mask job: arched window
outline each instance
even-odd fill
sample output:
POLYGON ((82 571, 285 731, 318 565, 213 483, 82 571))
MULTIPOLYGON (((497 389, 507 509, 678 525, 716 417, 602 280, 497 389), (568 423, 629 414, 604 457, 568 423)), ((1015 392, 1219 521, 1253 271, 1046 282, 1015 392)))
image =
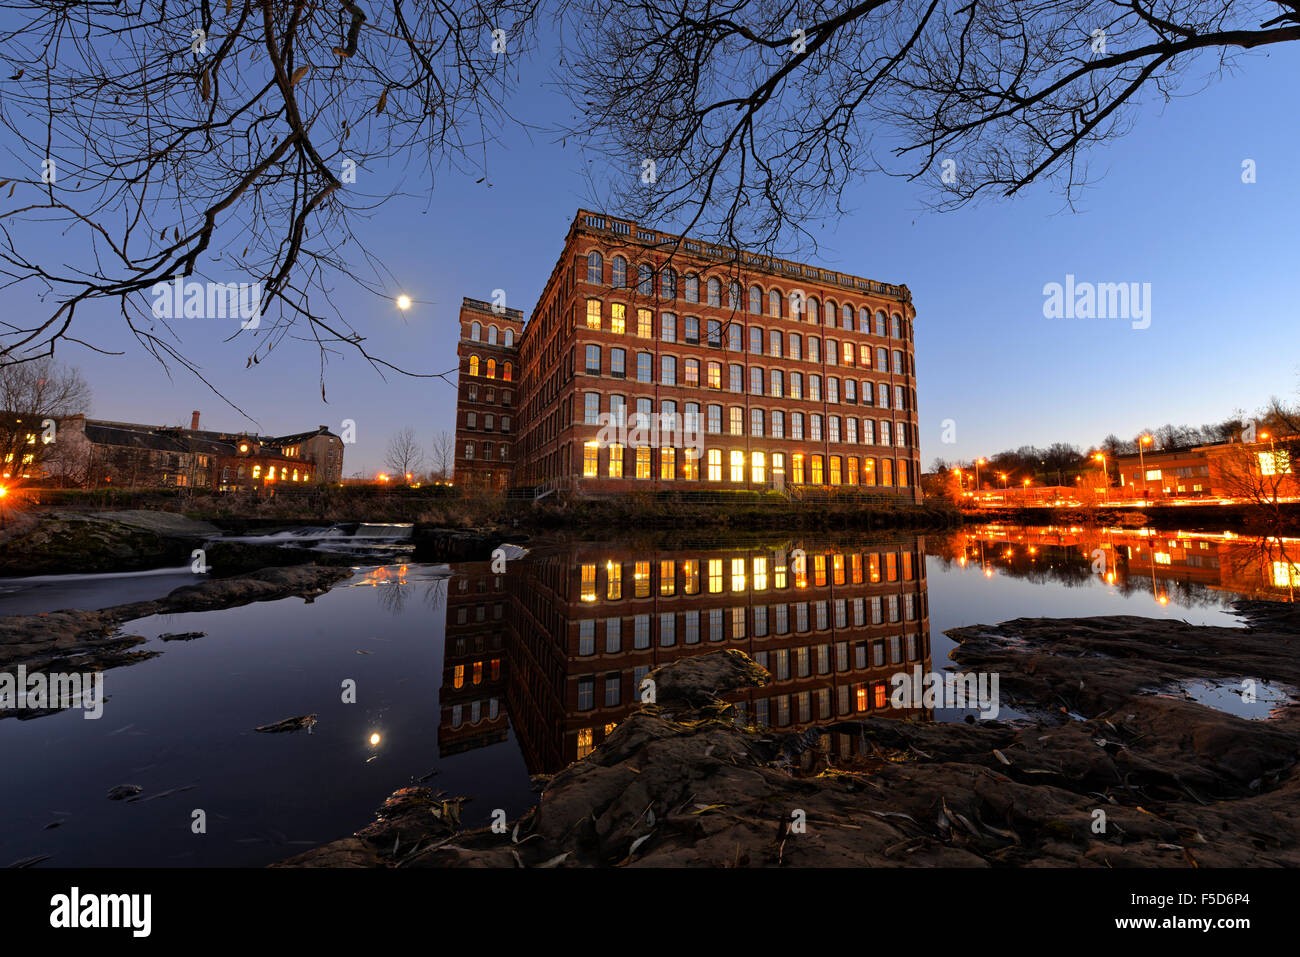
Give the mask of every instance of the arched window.
POLYGON ((871 327, 871 314, 869 309, 865 306, 860 308, 859 313, 859 326, 858 331, 864 333, 870 333, 871 327))
POLYGON ((478 376, 480 373, 480 361, 477 355, 470 355, 469 374, 472 376, 478 376))
POLYGON ((708 305, 713 306, 721 306, 721 290, 722 288, 720 280, 715 277, 708 280, 707 287, 708 305))
POLYGON ((876 326, 875 335, 882 337, 887 337, 887 320, 886 313, 882 310, 876 312, 876 326))
POLYGON ((779 290, 773 289, 768 292, 768 307, 769 315, 779 318, 782 314, 781 303, 782 305, 782 298, 779 290))
POLYGON ((494 325, 490 325, 488 329, 488 344, 497 344, 498 340, 498 328, 494 325))
POLYGON ((841 327, 845 330, 852 330, 854 327, 854 311, 851 305, 844 303, 842 307, 841 327))
POLYGON ((503 366, 503 380, 507 382, 512 381, 512 363, 506 361, 503 366))
POLYGON ((690 302, 699 303, 699 277, 695 274, 687 274, 685 278, 685 286, 684 291, 686 300, 690 302))
POLYGON ((753 314, 762 315, 762 299, 763 301, 762 291, 759 286, 755 285, 750 287, 749 296, 749 311, 753 314))
POLYGON ((504 345, 507 347, 513 347, 514 343, 514 336, 513 329, 508 328, 505 332, 504 339, 504 345))
POLYGON ((471 323, 470 337, 472 341, 480 341, 481 337, 481 325, 477 320, 471 323))
POLYGON ((638 293, 648 297, 653 295, 653 276, 651 266, 643 263, 638 268, 638 293))
POLYGON ((743 308, 741 293, 741 287, 739 283, 733 280, 729 285, 728 293, 729 297, 728 306, 735 311, 743 308))
POLYGON ((807 301, 808 322, 812 324, 817 324, 820 322, 819 311, 819 303, 817 299, 810 297, 807 301))
POLYGON ((603 283, 603 259, 600 253, 593 249, 588 255, 587 268, 587 283, 598 284, 603 283))
POLYGON ((615 256, 612 261, 612 285, 616 288, 626 288, 627 284, 627 260, 621 256, 615 256))
POLYGON ((496 368, 496 362, 495 358, 488 358, 486 365, 486 376, 489 378, 495 378, 496 368))
POLYGON ((893 338, 902 338, 902 334, 901 317, 897 314, 893 314, 892 319, 892 327, 891 334, 893 338))
POLYGON ((671 300, 676 298, 677 273, 670 267, 663 270, 661 274, 661 298, 671 300))

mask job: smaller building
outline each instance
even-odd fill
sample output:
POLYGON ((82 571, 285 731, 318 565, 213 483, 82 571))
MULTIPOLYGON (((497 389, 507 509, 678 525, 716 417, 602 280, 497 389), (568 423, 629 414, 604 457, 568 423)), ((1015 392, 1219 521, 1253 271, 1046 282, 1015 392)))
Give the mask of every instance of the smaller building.
POLYGON ((1272 436, 1265 433, 1254 442, 1231 441, 1177 450, 1148 451, 1142 454, 1115 456, 1121 494, 1154 502, 1164 499, 1228 499, 1254 501, 1289 500, 1300 496, 1300 483, 1293 468, 1293 452, 1300 447, 1300 435, 1272 436))
POLYGON ((223 432, 198 429, 200 412, 192 412, 190 428, 88 419, 82 414, 58 418, 47 442, 45 432, 33 427, 39 417, 0 413, 0 431, 22 446, 5 456, 4 479, 17 478, 58 487, 195 488, 219 491, 261 490, 341 481, 343 442, 324 425, 313 431, 272 438, 246 432, 223 432))

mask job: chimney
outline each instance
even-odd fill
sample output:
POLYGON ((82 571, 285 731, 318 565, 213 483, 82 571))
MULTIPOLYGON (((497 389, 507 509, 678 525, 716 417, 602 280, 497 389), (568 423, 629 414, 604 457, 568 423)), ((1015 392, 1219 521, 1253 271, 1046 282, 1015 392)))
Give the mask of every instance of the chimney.
POLYGON ((197 431, 199 429, 200 411, 196 410, 192 412, 192 416, 190 429, 193 431, 197 431))

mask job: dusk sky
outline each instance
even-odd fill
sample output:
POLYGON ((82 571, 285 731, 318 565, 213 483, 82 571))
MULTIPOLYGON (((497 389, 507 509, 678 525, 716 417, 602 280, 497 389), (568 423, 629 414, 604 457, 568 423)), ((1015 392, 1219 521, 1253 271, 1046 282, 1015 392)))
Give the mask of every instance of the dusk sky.
MULTIPOLYGON (((1294 400, 1299 382, 1300 127, 1290 115, 1289 95, 1300 83, 1300 51, 1284 46, 1242 59, 1240 72, 1193 94, 1208 59, 1189 74, 1185 97, 1157 104, 1153 90, 1131 133, 1088 157, 1099 179, 1072 214, 1048 187, 952 213, 926 212, 921 185, 881 176, 857 184, 843 200, 851 214, 820 229, 821 251, 785 250, 789 258, 911 287, 915 304, 922 464, 1065 440, 1087 447, 1112 432, 1126 438, 1168 422, 1197 424, 1256 409, 1274 395, 1294 400), (1098 283, 1151 283, 1151 327, 1136 330, 1124 319, 1045 319, 1043 286, 1067 277, 1098 283), (956 422, 956 444, 939 441, 946 418, 956 422), (1258 182, 1242 183, 1242 162, 1255 160, 1258 182)), ((457 310, 463 295, 488 300, 494 288, 505 288, 509 304, 529 314, 555 263, 574 211, 591 203, 581 174, 589 159, 545 128, 569 118, 570 106, 548 82, 549 58, 542 54, 526 70, 511 111, 540 129, 506 128, 502 147, 489 151, 487 182, 444 173, 426 202, 415 163, 400 196, 354 227, 370 252, 384 260, 416 304, 408 313, 346 286, 336 294, 372 351, 414 372, 441 372, 456 368, 457 310)), ((447 382, 379 374, 351 352, 332 359, 326 373, 328 402, 322 402, 316 345, 288 340, 256 368, 246 369, 247 344, 221 342, 230 328, 192 319, 174 324, 186 353, 201 363, 204 375, 253 416, 249 423, 185 370, 173 367, 172 377, 127 334, 113 306, 101 306, 81 333, 125 356, 100 356, 76 344, 60 346, 58 357, 81 368, 94 389, 93 418, 186 425, 192 409, 202 410, 204 428, 283 434, 356 420, 358 442, 346 449, 345 475, 379 471, 389 436, 409 424, 428 446, 436 432, 453 429, 455 391, 447 382)), ((396 181, 387 172, 362 169, 356 188, 386 193, 396 181)), ((43 308, 26 294, 17 302, 10 292, 6 310, 43 308)))

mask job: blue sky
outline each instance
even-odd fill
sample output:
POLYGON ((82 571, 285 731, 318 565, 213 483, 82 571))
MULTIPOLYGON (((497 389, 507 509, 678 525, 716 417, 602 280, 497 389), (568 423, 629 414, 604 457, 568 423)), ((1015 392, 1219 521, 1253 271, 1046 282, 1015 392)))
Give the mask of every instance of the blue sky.
MULTIPOLYGON (((1197 424, 1259 407, 1273 394, 1295 400, 1300 381, 1299 316, 1300 132, 1289 96, 1300 84, 1300 49, 1280 49, 1241 58, 1242 69, 1201 92, 1143 109, 1132 132, 1089 156, 1100 181, 1083 196, 1080 213, 1065 212, 1060 196, 1035 186, 1022 197, 943 214, 925 211, 921 185, 879 176, 854 185, 844 200, 852 214, 819 228, 820 253, 790 257, 910 287, 917 307, 916 342, 923 464, 1061 440, 1087 445, 1113 432, 1125 438, 1168 421, 1197 424), (1151 327, 1134 330, 1126 320, 1043 318, 1043 286, 1071 274, 1081 281, 1151 283, 1151 327), (1257 183, 1242 184, 1240 167, 1247 157, 1257 163, 1257 183), (956 443, 940 442, 945 419, 956 422, 956 443)), ((454 368, 458 303, 466 295, 487 300, 495 287, 507 290, 508 303, 529 313, 553 267, 575 209, 588 204, 582 171, 590 158, 546 132, 506 129, 483 184, 445 173, 428 200, 398 197, 355 228, 371 252, 383 258, 417 306, 403 315, 388 302, 345 288, 337 296, 372 351, 417 372, 454 368)), ((379 470, 389 436, 409 424, 427 444, 438 430, 453 429, 455 393, 448 383, 390 375, 384 380, 355 354, 332 358, 327 371, 328 403, 321 400, 318 353, 311 343, 286 342, 256 368, 245 369, 247 346, 222 343, 217 328, 178 324, 186 353, 201 360, 204 374, 257 419, 251 425, 183 369, 168 374, 119 328, 110 309, 94 318, 96 340, 127 351, 109 358, 71 344, 59 356, 80 367, 94 388, 94 417, 187 425, 191 409, 202 410, 204 427, 284 433, 356 420, 358 443, 346 449, 345 475, 379 470)), ((513 112, 537 124, 563 121, 571 109, 547 84, 545 57, 527 66, 513 112)), ((6 294, 6 311, 40 307, 6 294)))

